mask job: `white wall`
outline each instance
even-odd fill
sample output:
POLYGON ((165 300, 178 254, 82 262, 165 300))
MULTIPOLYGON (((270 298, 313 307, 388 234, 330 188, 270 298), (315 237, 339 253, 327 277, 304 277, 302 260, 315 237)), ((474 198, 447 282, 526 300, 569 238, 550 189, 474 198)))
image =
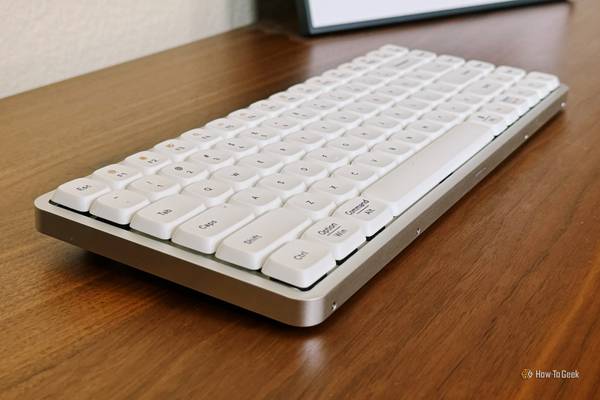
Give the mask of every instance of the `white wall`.
POLYGON ((253 0, 0 0, 0 98, 170 48, 251 23, 255 20, 255 9, 253 0))

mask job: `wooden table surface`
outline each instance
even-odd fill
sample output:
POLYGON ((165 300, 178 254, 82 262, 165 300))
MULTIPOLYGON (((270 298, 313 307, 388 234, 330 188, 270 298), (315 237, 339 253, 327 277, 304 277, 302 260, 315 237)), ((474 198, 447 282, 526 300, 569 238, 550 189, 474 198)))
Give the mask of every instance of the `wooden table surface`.
POLYGON ((421 22, 306 40, 262 23, 0 101, 0 159, 2 239, 0 243, 0 397, 19 399, 62 398, 283 398, 518 398, 600 398, 600 23, 600 1, 586 0, 421 22), (222 115, 385 43, 395 43, 558 74, 571 88, 568 110, 554 119, 381 272, 324 324, 310 329, 292 328, 166 282, 35 232, 33 220, 33 198, 91 170, 222 115), (580 379, 521 379, 522 369, 578 370, 580 379))

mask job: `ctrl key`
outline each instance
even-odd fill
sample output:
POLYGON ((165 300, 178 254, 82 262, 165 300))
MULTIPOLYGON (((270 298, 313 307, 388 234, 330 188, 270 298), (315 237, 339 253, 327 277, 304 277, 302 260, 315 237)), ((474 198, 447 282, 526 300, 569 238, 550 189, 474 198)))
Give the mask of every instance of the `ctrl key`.
POLYGON ((336 266, 335 260, 329 248, 321 244, 301 239, 296 239, 284 245, 269 256, 262 269, 263 274, 300 288, 306 288, 310 286, 336 266))
POLYGON ((54 193, 51 200, 56 203, 80 212, 85 212, 89 211, 92 202, 97 198, 111 191, 107 184, 88 178, 78 178, 65 183, 59 186, 54 193))

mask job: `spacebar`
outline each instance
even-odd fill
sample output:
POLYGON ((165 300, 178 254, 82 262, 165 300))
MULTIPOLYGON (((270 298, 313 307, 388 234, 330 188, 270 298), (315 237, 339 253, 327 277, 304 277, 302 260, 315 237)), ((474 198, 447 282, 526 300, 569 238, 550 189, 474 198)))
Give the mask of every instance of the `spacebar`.
POLYGON ((474 155, 493 139, 492 131, 485 126, 473 123, 465 122, 454 127, 398 166, 368 188, 363 192, 363 196, 378 200, 388 205, 395 216, 400 215, 407 209, 474 155))

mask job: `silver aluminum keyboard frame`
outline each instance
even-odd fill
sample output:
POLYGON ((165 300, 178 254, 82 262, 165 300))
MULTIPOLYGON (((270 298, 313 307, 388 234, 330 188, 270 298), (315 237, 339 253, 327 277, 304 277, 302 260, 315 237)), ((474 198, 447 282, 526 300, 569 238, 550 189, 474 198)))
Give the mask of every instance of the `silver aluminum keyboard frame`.
POLYGON ((472 188, 565 106, 568 87, 561 85, 469 160, 362 246, 349 258, 308 290, 301 290, 270 279, 259 273, 224 263, 213 257, 179 247, 168 241, 163 241, 98 220, 88 214, 82 214, 50 203, 53 190, 35 199, 36 226, 40 232, 141 270, 290 325, 305 327, 316 325, 325 320, 359 289, 472 188))

